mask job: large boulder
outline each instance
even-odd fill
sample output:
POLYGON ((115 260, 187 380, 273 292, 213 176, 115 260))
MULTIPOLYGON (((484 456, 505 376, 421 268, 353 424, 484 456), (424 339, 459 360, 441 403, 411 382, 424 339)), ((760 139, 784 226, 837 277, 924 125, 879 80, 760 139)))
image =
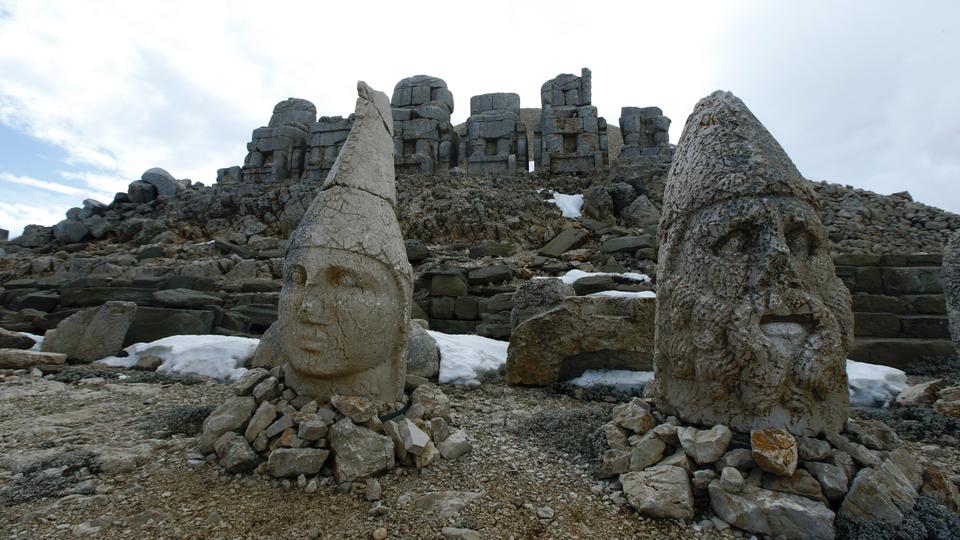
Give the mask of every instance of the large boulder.
POLYGON ((655 299, 649 298, 600 297, 566 297, 558 307, 530 319, 516 327, 511 336, 506 366, 506 379, 509 384, 546 385, 578 376, 588 369, 625 369, 637 371, 648 371, 652 369, 653 351, 655 299))
POLYGON ((54 329, 47 331, 41 348, 45 352, 56 352, 66 354, 70 359, 86 362, 90 362, 118 354, 123 344, 124 339, 137 311, 137 305, 131 302, 111 301, 98 308, 86 309, 67 317, 54 329))

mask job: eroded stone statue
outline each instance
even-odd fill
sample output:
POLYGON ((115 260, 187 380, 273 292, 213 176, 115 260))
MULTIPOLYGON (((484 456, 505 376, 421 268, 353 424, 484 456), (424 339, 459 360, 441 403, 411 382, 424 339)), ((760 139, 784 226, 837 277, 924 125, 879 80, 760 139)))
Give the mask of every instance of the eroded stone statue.
POLYGON ((395 402, 402 398, 412 285, 411 273, 395 211, 396 196, 391 111, 388 97, 360 82, 354 125, 322 188, 292 235, 284 266, 284 278, 278 307, 279 320, 264 343, 264 351, 274 350, 286 364, 285 383, 299 393, 327 400, 333 393, 364 396, 383 402, 395 402))
POLYGON ((717 91, 699 102, 687 121, 667 181, 659 232, 658 295, 655 362, 655 398, 664 412, 696 424, 724 424, 739 431, 779 426, 799 435, 841 430, 849 412, 845 358, 854 338, 850 294, 835 274, 816 194, 780 146, 740 100, 730 93, 717 91))

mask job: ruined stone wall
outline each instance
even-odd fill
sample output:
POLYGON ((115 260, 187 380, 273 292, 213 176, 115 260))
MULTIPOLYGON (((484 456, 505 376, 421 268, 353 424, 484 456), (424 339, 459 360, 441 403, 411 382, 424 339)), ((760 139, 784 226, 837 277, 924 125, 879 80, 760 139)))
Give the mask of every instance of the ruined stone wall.
POLYGON ((903 368, 909 363, 946 358, 957 354, 950 339, 940 270, 942 257, 938 254, 906 254, 902 255, 842 255, 834 258, 837 272, 852 294, 856 342, 850 353, 852 359, 865 362, 888 364, 903 368))

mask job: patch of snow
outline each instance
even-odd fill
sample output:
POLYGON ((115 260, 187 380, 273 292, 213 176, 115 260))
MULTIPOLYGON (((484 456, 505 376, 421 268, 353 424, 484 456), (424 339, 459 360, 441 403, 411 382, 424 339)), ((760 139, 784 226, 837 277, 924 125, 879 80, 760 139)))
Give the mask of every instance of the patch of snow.
POLYGON ((846 368, 849 390, 849 402, 851 406, 866 407, 881 407, 886 405, 908 386, 905 372, 891 367, 847 360, 846 368))
POLYGON ((583 204, 583 194, 565 194, 554 192, 552 199, 547 200, 557 205, 560 209, 563 217, 570 218, 577 218, 582 216, 581 212, 583 204))
POLYGON ((593 276, 619 276, 631 281, 644 282, 650 282, 651 278, 644 274, 632 272, 622 273, 600 272, 587 272, 576 269, 572 269, 559 278, 566 284, 572 284, 581 278, 593 276))
POLYGON ((121 367, 131 367, 143 356, 153 356, 163 359, 156 371, 162 373, 191 374, 205 376, 225 381, 233 381, 239 379, 247 370, 243 366, 253 355, 259 343, 259 339, 233 336, 209 335, 178 335, 164 338, 148 343, 137 343, 124 349, 130 356, 122 357, 110 357, 99 361, 105 365, 121 367))
POLYGON ((473 380, 477 380, 482 372, 496 370, 506 362, 508 342, 493 339, 475 335, 454 335, 428 330, 437 343, 440 357, 439 384, 465 384, 473 380))
POLYGON ((650 371, 608 370, 586 370, 579 376, 567 382, 571 384, 587 388, 597 386, 604 386, 613 387, 619 391, 628 392, 641 390, 650 382, 654 379, 654 372, 650 371))
POLYGON ((35 341, 35 344, 28 350, 33 351, 40 352, 41 348, 44 338, 44 336, 37 335, 25 332, 18 332, 21 334, 31 338, 35 341))
POLYGON ((651 291, 626 291, 608 290, 589 294, 585 296, 602 296, 611 297, 634 298, 655 298, 656 296, 655 292, 651 291))

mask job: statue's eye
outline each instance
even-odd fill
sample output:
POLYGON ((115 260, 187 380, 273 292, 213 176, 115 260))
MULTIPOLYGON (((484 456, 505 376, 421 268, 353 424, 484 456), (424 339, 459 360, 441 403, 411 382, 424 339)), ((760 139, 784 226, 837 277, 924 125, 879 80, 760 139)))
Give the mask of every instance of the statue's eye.
POLYGON ((755 236, 752 231, 744 227, 740 227, 729 232, 714 244, 713 249, 714 253, 718 256, 734 256, 743 254, 747 252, 753 247, 755 240, 755 236))
POLYGON ((295 264, 288 269, 287 276, 287 282, 296 286, 303 286, 306 282, 306 272, 303 266, 295 264))
POLYGON ((814 235, 803 227, 796 227, 786 232, 786 242, 791 252, 794 256, 806 258, 813 256, 817 253, 818 243, 814 235))
POLYGON ((346 269, 339 267, 330 267, 327 272, 329 283, 340 287, 359 287, 360 283, 356 275, 352 272, 346 269))

